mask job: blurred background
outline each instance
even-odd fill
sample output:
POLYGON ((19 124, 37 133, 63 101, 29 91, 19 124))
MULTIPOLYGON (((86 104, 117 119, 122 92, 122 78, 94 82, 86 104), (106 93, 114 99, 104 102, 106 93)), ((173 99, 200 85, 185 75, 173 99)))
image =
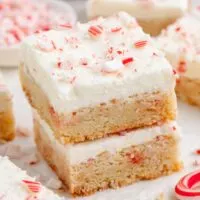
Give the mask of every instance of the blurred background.
POLYGON ((86 8, 86 0, 64 0, 66 1, 72 5, 74 9, 75 8, 76 9, 78 16, 78 17, 80 20, 81 21, 85 21, 86 19, 85 6, 86 8))

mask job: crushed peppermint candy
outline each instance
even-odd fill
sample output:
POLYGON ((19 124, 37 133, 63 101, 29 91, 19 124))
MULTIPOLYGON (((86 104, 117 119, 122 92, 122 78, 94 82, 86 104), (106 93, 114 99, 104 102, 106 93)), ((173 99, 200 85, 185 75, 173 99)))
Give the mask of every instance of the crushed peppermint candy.
POLYGON ((46 52, 50 52, 56 49, 55 43, 51 40, 47 39, 48 38, 44 36, 40 38, 39 37, 36 47, 42 51, 46 52))
POLYGON ((198 149, 194 152, 198 155, 200 155, 200 149, 198 149))
POLYGON ((42 188, 41 183, 40 182, 27 180, 22 180, 22 182, 30 192, 35 193, 35 194, 40 192, 42 188))
POLYGON ((114 27, 116 28, 112 28, 111 31, 111 32, 115 33, 121 31, 122 28, 120 27, 114 27))
POLYGON ((59 24, 58 27, 58 29, 72 29, 72 24, 70 23, 62 23, 64 24, 59 24))
POLYGON ((127 58, 126 58, 122 60, 122 63, 125 65, 127 65, 133 62, 135 60, 131 57, 127 58))
POLYGON ((141 48, 146 46, 148 42, 147 40, 141 40, 134 43, 135 48, 141 48))
POLYGON ((100 36, 103 32, 103 28, 101 26, 97 25, 98 26, 90 26, 88 30, 89 35, 94 38, 96 38, 100 36))
POLYGON ((66 28, 70 26, 70 25, 75 19, 74 13, 69 9, 63 12, 63 10, 58 3, 58 8, 60 7, 60 12, 56 9, 54 9, 50 2, 43 1, 39 3, 31 0, 1 0, 0 3, 1 17, 0 26, 2 27, 0 31, 0 46, 5 47, 14 45, 19 43, 26 37, 33 34, 49 30, 55 28, 60 24, 60 27, 66 28))

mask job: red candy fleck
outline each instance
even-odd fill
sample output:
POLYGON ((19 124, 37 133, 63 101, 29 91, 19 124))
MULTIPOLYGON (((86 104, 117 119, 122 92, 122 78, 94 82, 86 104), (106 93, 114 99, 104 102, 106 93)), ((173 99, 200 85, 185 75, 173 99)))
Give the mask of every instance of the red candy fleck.
POLYGON ((61 28, 70 29, 72 28, 72 25, 70 23, 67 23, 63 24, 59 24, 59 25, 61 28))
POLYGON ((123 52, 119 50, 117 52, 120 56, 123 52))
POLYGON ((60 68, 61 68, 62 64, 62 62, 57 62, 57 67, 60 68))
POLYGON ((200 155, 200 149, 197 149, 196 152, 196 154, 200 155))
POLYGON ((176 127, 174 126, 172 127, 173 131, 176 131, 176 127))
POLYGON ((145 40, 141 40, 139 41, 134 43, 134 46, 137 48, 141 48, 147 45, 147 41, 145 40))
POLYGON ((141 163, 142 159, 143 160, 142 156, 137 153, 128 153, 126 154, 130 160, 132 164, 137 164, 141 163))
POLYGON ((178 27, 174 30, 177 32, 178 32, 182 29, 179 27, 178 27))
POLYGON ((126 58, 122 60, 122 62, 125 66, 126 65, 133 62, 135 60, 131 57, 127 58, 126 58))
POLYGON ((87 66, 88 64, 88 62, 86 58, 81 58, 80 60, 80 64, 84 66, 87 66))
POLYGON ((119 27, 114 27, 116 28, 112 28, 111 31, 111 32, 116 33, 114 32, 118 32, 123 28, 119 27))
POLYGON ((180 61, 178 65, 177 70, 179 73, 185 73, 186 71, 186 62, 184 61, 180 61))
POLYGON ((100 26, 90 26, 90 28, 88 30, 89 35, 92 37, 99 37, 103 32, 103 28, 100 26))
POLYGON ((22 180, 22 181, 31 192, 35 193, 39 193, 41 190, 41 184, 39 182, 26 180, 22 180))
POLYGON ((177 74, 176 70, 173 69, 173 74, 176 75, 177 74))

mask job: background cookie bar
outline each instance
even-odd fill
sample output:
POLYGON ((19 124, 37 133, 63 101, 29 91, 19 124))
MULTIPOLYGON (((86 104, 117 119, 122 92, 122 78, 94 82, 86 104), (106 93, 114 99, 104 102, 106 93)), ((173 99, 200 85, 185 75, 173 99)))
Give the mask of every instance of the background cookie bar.
POLYGON ((200 106, 200 71, 199 67, 200 63, 200 50, 199 46, 200 38, 199 34, 200 28, 200 12, 196 8, 192 13, 185 16, 172 25, 168 27, 168 29, 161 34, 157 41, 159 47, 163 50, 166 55, 166 57, 173 66, 176 71, 180 77, 177 81, 176 91, 179 97, 184 100, 191 104, 200 106))
POLYGON ((177 1, 171 0, 125 0, 127 1, 121 0, 89 0, 87 6, 87 12, 90 19, 100 16, 108 16, 120 11, 125 11, 136 18, 138 22, 142 27, 144 31, 154 36, 160 34, 161 30, 165 28, 187 12, 189 5, 189 0, 175 0, 177 1))
POLYGON ((13 114, 13 112, 12 97, 6 85, 0 71, 0 140, 8 141, 13 139, 15 134, 15 122, 13 114))

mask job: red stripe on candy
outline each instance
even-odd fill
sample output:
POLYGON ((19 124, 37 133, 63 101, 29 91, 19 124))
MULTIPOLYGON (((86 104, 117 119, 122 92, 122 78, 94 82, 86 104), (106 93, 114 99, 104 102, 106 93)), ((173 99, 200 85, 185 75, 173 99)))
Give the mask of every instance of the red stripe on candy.
POLYGON ((29 190, 34 193, 39 193, 41 190, 41 184, 39 182, 26 180, 22 180, 22 181, 29 190))
POLYGON ((114 27, 116 28, 112 28, 111 31, 111 32, 116 33, 114 32, 118 32, 123 28, 119 27, 114 27))
POLYGON ((144 40, 141 40, 136 42, 135 41, 134 46, 137 48, 141 48, 145 46, 146 46, 148 41, 144 40))
POLYGON ((103 28, 102 27, 98 25, 99 26, 90 26, 90 28, 88 30, 89 35, 92 37, 96 37, 100 36, 103 32, 103 28))

